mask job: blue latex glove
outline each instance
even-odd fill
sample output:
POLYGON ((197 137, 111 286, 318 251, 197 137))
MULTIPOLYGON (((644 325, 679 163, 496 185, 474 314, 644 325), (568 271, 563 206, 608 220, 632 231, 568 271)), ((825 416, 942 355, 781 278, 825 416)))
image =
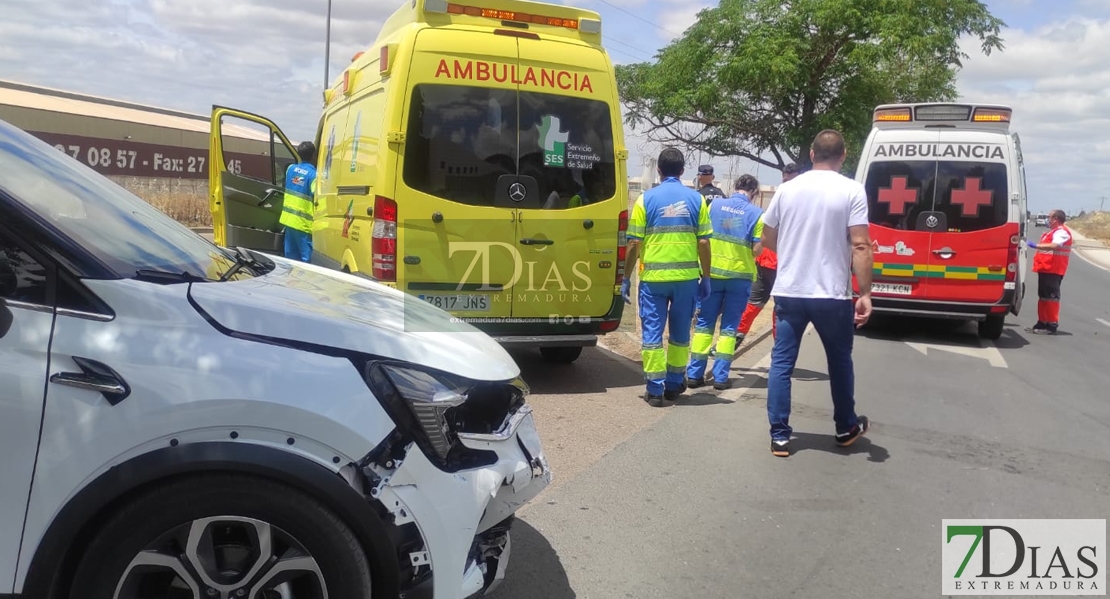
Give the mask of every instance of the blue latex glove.
POLYGON ((1031 240, 1026 243, 1028 247, 1033 249, 1037 249, 1037 242, 1031 240))
POLYGON ((711 281, 709 277, 702 277, 700 280, 697 298, 699 302, 704 301, 710 297, 711 293, 711 281))
POLYGON ((630 282, 627 278, 622 282, 621 289, 621 295, 625 302, 627 304, 631 305, 630 288, 630 282))

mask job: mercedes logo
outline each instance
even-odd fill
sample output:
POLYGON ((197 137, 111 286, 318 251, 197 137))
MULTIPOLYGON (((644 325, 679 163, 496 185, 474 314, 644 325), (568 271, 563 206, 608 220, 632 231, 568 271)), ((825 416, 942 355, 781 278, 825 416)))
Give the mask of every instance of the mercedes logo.
POLYGON ((510 185, 509 190, 509 196, 512 201, 517 202, 523 201, 527 196, 527 187, 523 184, 518 182, 510 185))
POLYGON ((935 216, 929 216, 926 220, 926 226, 931 229, 936 228, 939 223, 939 219, 935 216))

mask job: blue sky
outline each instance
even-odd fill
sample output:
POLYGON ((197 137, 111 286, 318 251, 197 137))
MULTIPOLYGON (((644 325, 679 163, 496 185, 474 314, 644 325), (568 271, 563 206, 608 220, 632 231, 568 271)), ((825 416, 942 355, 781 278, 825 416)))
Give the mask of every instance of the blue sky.
MULTIPOLYGON (((5 0, 5 18, 0 20, 0 78, 207 114, 213 104, 234 106, 272 117, 295 139, 311 138, 318 120, 323 79, 326 0, 5 0)), ((1110 120, 1106 115, 1110 97, 1110 0, 987 0, 991 11, 1006 22, 1006 51, 982 58, 974 44, 967 46, 972 57, 958 78, 964 100, 1009 103, 1015 110, 1013 127, 1021 134, 1026 156, 1032 210, 1062 207, 1070 211, 1097 207, 1101 195, 1110 195, 1110 120)), ((693 22, 698 11, 717 0, 551 0, 593 9, 602 15, 605 44, 616 62, 645 61, 693 22)), ((352 55, 370 45, 385 18, 400 4, 400 0, 333 0, 331 74, 339 74, 352 55)), ((751 172, 770 185, 780 182, 777 172, 742 161, 694 156, 692 163, 711 162, 720 174, 751 172)), ((659 152, 639 132, 628 130, 625 134, 632 158, 629 174, 640 175, 641 156, 659 152)))

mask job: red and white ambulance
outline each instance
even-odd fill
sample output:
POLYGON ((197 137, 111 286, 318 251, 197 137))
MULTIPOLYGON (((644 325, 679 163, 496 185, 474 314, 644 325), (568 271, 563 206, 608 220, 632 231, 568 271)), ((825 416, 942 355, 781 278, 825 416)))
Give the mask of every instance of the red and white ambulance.
POLYGON ((996 105, 923 103, 878 106, 873 113, 873 128, 863 149, 856 179, 865 186, 868 195, 871 235, 876 246, 872 294, 874 311, 902 316, 977 320, 980 338, 997 339, 1003 333, 1006 313, 1018 314, 1023 300, 1026 257, 1022 244, 1027 220, 1025 173, 1018 134, 1010 132, 1012 108, 996 105))

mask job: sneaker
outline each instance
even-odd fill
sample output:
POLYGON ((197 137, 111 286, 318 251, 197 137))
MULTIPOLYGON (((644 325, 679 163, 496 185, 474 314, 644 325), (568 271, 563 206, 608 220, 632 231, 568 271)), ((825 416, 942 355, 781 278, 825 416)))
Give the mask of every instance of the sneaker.
POLYGON ((692 389, 701 387, 705 385, 705 378, 696 379, 692 379, 688 378, 686 383, 687 387, 692 389))
POLYGON ((835 437, 837 445, 841 447, 846 447, 850 446, 869 431, 869 419, 865 416, 858 416, 858 422, 849 431, 842 433, 837 433, 835 437))
POLYGON ((1047 324, 1045 328, 1032 330, 1030 331, 1034 334, 1043 335, 1057 335, 1057 327, 1049 325, 1047 324))
POLYGON ((1037 333, 1044 330, 1047 325, 1043 322, 1039 321, 1031 327, 1026 327, 1025 330, 1026 332, 1037 333))
POLYGON ((772 440, 771 445, 771 451, 774 456, 779 457, 787 457, 790 455, 789 444, 789 440, 772 440))
POLYGON ((732 380, 727 380, 723 382, 714 382, 713 387, 714 389, 719 391, 724 390, 730 389, 732 386, 732 380))
POLYGON ((643 397, 644 401, 648 403, 652 407, 663 407, 664 403, 663 404, 664 400, 663 396, 653 395, 649 393, 645 393, 643 397))

